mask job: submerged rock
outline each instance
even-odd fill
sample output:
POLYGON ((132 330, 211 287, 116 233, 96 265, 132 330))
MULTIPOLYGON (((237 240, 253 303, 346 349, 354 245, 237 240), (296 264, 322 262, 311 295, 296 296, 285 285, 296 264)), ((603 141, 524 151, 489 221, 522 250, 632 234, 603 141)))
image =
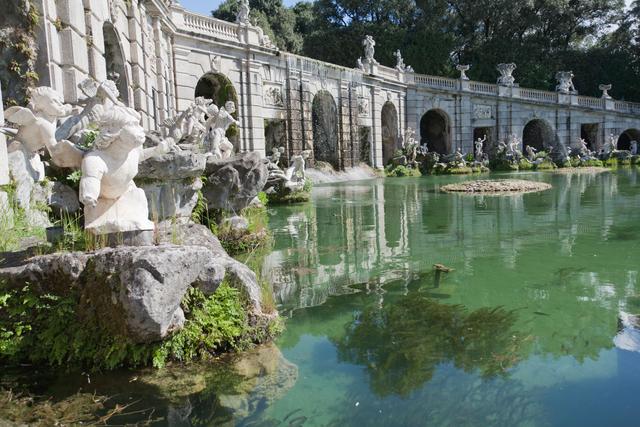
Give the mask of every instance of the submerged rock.
POLYGON ((505 180, 484 180, 470 181, 459 183, 446 185, 441 188, 445 192, 478 193, 486 194, 509 193, 520 193, 544 191, 553 188, 550 184, 534 181, 507 179, 505 180))

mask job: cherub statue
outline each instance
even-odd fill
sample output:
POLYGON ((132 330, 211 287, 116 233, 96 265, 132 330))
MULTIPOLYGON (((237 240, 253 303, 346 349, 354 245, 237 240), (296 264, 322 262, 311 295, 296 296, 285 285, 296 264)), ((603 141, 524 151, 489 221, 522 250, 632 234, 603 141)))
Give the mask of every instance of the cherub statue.
POLYGON ((475 144, 475 158, 476 162, 482 162, 484 159, 484 144, 487 140, 487 136, 486 135, 482 138, 477 138, 474 144, 475 144))
POLYGON ((293 182, 304 183, 306 180, 306 161, 310 156, 310 151, 306 150, 308 151, 304 151, 299 155, 295 155, 291 157, 291 167, 289 167, 285 173, 288 180, 293 182))
POLYGON ((80 201, 85 205, 85 228, 94 235, 154 230, 154 225, 148 218, 148 205, 144 191, 136 186, 133 180, 138 172, 138 164, 151 156, 167 153, 169 146, 165 143, 153 148, 143 149, 146 136, 144 128, 139 124, 140 118, 136 118, 127 108, 115 107, 101 115, 97 122, 99 133, 92 150, 84 156, 82 163, 82 177, 80 181, 80 201))
MULTIPOLYGON (((225 159, 230 158, 233 154, 234 149, 233 145, 226 137, 226 133, 230 126, 235 124, 239 126, 240 122, 233 118, 232 114, 236 112, 235 103, 232 101, 228 101, 223 108, 220 108, 217 114, 211 123, 208 129, 209 147, 210 147, 217 152, 219 149, 220 155, 220 159, 225 159)), ((218 155, 212 151, 210 151, 213 156, 218 155)))
MULTIPOLYGON (((64 167, 73 165, 67 165, 64 160, 54 155, 58 144, 55 137, 57 120, 67 116, 72 113, 72 107, 63 103, 63 97, 51 88, 45 86, 28 90, 31 98, 28 108, 16 106, 8 108, 4 113, 6 120, 16 125, 18 129, 10 128, 2 128, 3 133, 8 134, 11 141, 8 147, 8 153, 20 152, 24 154, 26 165, 30 174, 35 181, 42 181, 45 176, 44 166, 39 154, 45 146, 52 156, 54 163, 64 167)), ((74 157, 72 163, 81 161, 82 152, 71 152, 74 157)))

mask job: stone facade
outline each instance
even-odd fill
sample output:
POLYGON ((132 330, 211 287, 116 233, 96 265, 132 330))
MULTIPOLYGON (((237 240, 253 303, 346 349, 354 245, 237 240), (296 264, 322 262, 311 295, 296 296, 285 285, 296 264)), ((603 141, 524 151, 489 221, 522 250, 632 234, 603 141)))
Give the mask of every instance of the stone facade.
MULTIPOLYGON (((276 144, 285 148, 284 161, 305 150, 314 150, 314 101, 319 93, 330 95, 335 105, 338 132, 335 148, 338 168, 346 168, 364 161, 375 167, 383 167, 383 128, 391 124, 382 122, 383 107, 392 105, 396 112, 395 135, 403 135, 407 127, 415 128, 423 143, 429 143, 424 130, 435 126, 424 118, 432 110, 440 120, 441 137, 451 153, 460 147, 464 152, 473 152, 474 135, 486 134, 493 143, 513 133, 522 136, 527 124, 534 120, 543 121, 556 135, 556 143, 568 145, 587 134, 593 149, 601 147, 608 134, 637 133, 640 128, 640 106, 607 98, 590 98, 571 93, 538 91, 521 88, 516 84, 500 85, 414 74, 410 70, 386 67, 374 62, 368 67, 349 69, 278 51, 266 40, 260 29, 247 24, 226 22, 187 11, 174 0, 38 0, 44 19, 40 22, 41 84, 50 85, 72 104, 82 98, 77 84, 88 76, 100 80, 116 78, 123 102, 139 111, 146 130, 159 130, 163 121, 186 109, 198 93, 220 102, 220 96, 237 101, 240 124, 233 141, 239 151, 255 151, 264 156, 276 144), (266 142, 265 129, 273 122, 280 123, 279 140, 266 142)), ((310 164, 316 159, 312 152, 310 164)))

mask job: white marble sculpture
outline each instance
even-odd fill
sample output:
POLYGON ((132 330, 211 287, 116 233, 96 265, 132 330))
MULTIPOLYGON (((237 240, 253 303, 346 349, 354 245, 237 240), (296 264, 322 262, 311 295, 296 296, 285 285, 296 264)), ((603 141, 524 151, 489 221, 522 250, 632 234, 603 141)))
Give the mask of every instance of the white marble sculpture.
POLYGON ((630 142, 630 149, 631 153, 633 156, 638 155, 638 141, 634 140, 630 142))
POLYGON ((460 80, 464 80, 468 82, 469 78, 466 74, 466 72, 470 69, 470 65, 459 65, 455 68, 460 72, 460 80))
POLYGON ((608 92, 608 91, 612 89, 612 85, 610 84, 600 84, 598 89, 602 91, 602 98, 605 99, 610 99, 612 98, 608 92))
POLYGON ((607 156, 608 155, 615 153, 617 150, 617 142, 618 138, 614 135, 610 133, 607 143, 606 142, 604 148, 604 152, 607 156))
POLYGON ((239 126, 241 123, 232 116, 236 110, 234 101, 227 101, 225 106, 219 109, 211 107, 208 112, 209 118, 206 125, 205 145, 208 155, 212 156, 217 159, 228 159, 233 155, 234 151, 233 145, 225 135, 231 125, 235 125, 239 126))
POLYGON ((250 12, 249 0, 241 0, 240 3, 238 11, 236 17, 236 23, 244 25, 248 25, 250 22, 249 18, 250 12))
POLYGON ((484 159, 484 144, 487 140, 487 136, 486 135, 482 138, 477 138, 474 144, 475 146, 475 161, 478 162, 482 162, 484 159))
POLYGON ((417 159, 419 143, 415 137, 416 133, 414 129, 410 127, 408 127, 405 132, 403 142, 404 149, 408 164, 412 165, 416 163, 417 159))
POLYGON ((114 81, 108 79, 100 83, 89 77, 81 82, 78 87, 85 96, 84 107, 81 112, 70 117, 61 124, 56 131, 56 140, 69 140, 76 144, 81 144, 83 137, 83 131, 87 130, 104 112, 109 110, 115 106, 125 106, 118 98, 119 92, 114 81))
MULTIPOLYGON (((53 161, 60 166, 68 166, 54 156, 58 144, 55 137, 57 120, 67 116, 72 112, 72 107, 63 103, 62 96, 49 87, 44 86, 28 90, 31 100, 28 107, 11 107, 5 110, 4 114, 7 121, 15 124, 16 128, 2 128, 3 132, 9 135, 11 140, 8 148, 10 163, 12 158, 24 166, 34 181, 38 182, 44 179, 45 175, 44 167, 39 154, 45 147, 52 155, 53 161)), ((79 162, 82 153, 76 153, 75 162, 79 162)))
POLYGON ((398 50, 393 54, 396 58, 396 69, 401 72, 410 72, 408 73, 414 72, 412 67, 405 64, 402 54, 400 50, 398 50))
POLYGON ((364 51, 365 56, 364 57, 364 62, 370 64, 378 64, 374 57, 375 55, 375 47, 376 43, 372 36, 367 35, 363 41, 364 51))
POLYGON ((497 65, 497 69, 501 75, 498 79, 497 83, 498 85, 511 87, 515 85, 515 79, 512 75, 516 68, 517 68, 516 64, 512 63, 502 63, 497 65))
POLYGON ((80 183, 80 200, 85 206, 85 229, 95 235, 132 232, 149 231, 154 229, 154 225, 148 218, 148 205, 144 191, 136 186, 133 179, 138 174, 138 163, 154 155, 160 155, 168 151, 168 145, 164 143, 154 148, 142 149, 147 135, 140 124, 140 116, 136 117, 132 110, 120 107, 116 107, 103 113, 97 122, 99 133, 92 150, 84 156, 82 163, 82 177, 80 183))
POLYGON ((537 148, 536 150, 532 145, 527 145, 526 149, 527 155, 527 159, 531 162, 533 163, 536 159, 537 148))
POLYGON ((520 148, 522 145, 522 141, 514 134, 512 134, 509 141, 507 150, 507 154, 513 158, 516 159, 521 157, 522 155, 520 148))
POLYGON ((268 188, 268 193, 286 190, 293 192, 302 191, 305 185, 306 179, 306 161, 310 156, 310 151, 304 151, 299 155, 295 155, 291 157, 290 162, 291 166, 284 171, 274 161, 275 158, 279 159, 284 149, 274 150, 272 158, 268 161, 269 177, 267 183, 268 188))
POLYGON ((558 71, 555 77, 559 84, 556 87, 556 91, 565 94, 577 94, 575 87, 572 80, 574 78, 574 74, 570 71, 558 71))
POLYGON ((175 118, 165 120, 161 126, 164 136, 171 138, 177 143, 193 143, 197 141, 201 141, 202 137, 206 131, 205 123, 206 123, 205 117, 208 112, 208 108, 214 101, 201 97, 197 97, 193 103, 188 108, 175 118))

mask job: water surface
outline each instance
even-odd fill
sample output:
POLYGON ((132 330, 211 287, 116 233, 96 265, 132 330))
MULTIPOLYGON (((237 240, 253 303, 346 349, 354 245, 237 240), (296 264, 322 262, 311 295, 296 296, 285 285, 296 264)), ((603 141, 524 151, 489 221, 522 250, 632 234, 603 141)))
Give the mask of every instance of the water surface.
POLYGON ((590 175, 517 174, 520 179, 543 180, 554 185, 551 191, 512 196, 471 196, 438 192, 439 186, 465 178, 438 178, 375 180, 315 187, 311 204, 270 208, 270 225, 275 235, 274 251, 264 260, 263 275, 274 283, 279 310, 287 317, 287 330, 277 342, 232 361, 157 372, 118 373, 92 377, 91 384, 81 374, 46 380, 40 392, 62 398, 81 389, 115 396, 110 404, 132 402, 131 415, 111 418, 111 424, 154 418, 157 425, 322 426, 471 426, 484 425, 568 426, 637 425, 640 412, 640 335, 634 315, 640 314, 638 263, 640 255, 640 194, 636 170, 590 175), (437 274, 432 265, 441 263, 455 271, 437 274))

